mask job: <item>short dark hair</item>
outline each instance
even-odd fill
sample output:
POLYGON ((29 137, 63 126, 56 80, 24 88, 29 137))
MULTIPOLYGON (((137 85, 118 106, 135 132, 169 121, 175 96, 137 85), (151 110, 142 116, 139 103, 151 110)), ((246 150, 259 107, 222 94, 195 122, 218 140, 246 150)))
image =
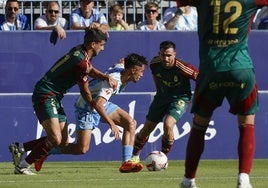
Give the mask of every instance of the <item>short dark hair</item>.
POLYGON ((92 29, 87 29, 85 30, 84 41, 84 45, 86 46, 93 42, 99 42, 104 41, 106 42, 108 38, 107 34, 102 32, 101 30, 94 28, 92 29))
POLYGON ((124 59, 124 63, 125 69, 129 69, 133 67, 134 66, 140 66, 140 67, 144 65, 146 66, 148 63, 145 57, 141 55, 135 53, 131 53, 127 55, 124 59))
POLYGON ((114 14, 118 13, 122 13, 123 15, 124 11, 123 7, 119 4, 115 4, 111 6, 110 7, 110 13, 116 13, 114 14))
POLYGON ((58 1, 49 1, 46 3, 46 7, 48 10, 48 6, 53 3, 54 5, 54 3, 58 5, 59 8, 60 6, 60 5, 58 1))
POLYGON ((165 50, 169 48, 173 48, 175 51, 176 47, 175 43, 174 43, 171 41, 164 41, 160 43, 160 50, 165 50))
POLYGON ((17 2, 19 4, 18 0, 7 0, 6 3, 5 8, 7 8, 8 3, 13 2, 17 2))
POLYGON ((158 11, 159 7, 157 3, 153 2, 148 2, 145 6, 145 10, 149 10, 153 7, 157 8, 158 11))
POLYGON ((95 0, 80 0, 80 3, 82 1, 93 2, 95 0))
POLYGON ((11 2, 18 2, 18 0, 7 0, 6 3, 11 2))

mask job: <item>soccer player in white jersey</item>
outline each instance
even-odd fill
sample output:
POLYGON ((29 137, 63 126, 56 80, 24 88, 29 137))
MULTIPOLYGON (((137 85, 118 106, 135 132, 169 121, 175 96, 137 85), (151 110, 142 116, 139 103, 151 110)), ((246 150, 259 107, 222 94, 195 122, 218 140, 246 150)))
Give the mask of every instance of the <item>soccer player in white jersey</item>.
MULTIPOLYGON (((115 90, 104 80, 94 79, 89 82, 89 88, 96 105, 102 112, 107 114, 112 121, 117 125, 123 128, 122 141, 122 163, 119 169, 119 171, 123 173, 134 172, 138 172, 143 169, 143 165, 140 163, 131 161, 132 154, 135 136, 136 122, 128 113, 117 105, 109 101, 112 95, 120 93, 126 86, 130 82, 138 82, 143 75, 145 69, 148 63, 145 57, 134 53, 132 53, 120 60, 120 62, 109 68, 106 73, 118 82, 117 87, 115 90)), ((91 134, 94 128, 98 127, 99 123, 104 121, 96 110, 91 107, 80 94, 75 104, 76 128, 77 138, 76 143, 71 143, 64 147, 58 148, 54 148, 45 156, 41 159, 35 162, 35 169, 39 172, 43 163, 50 154, 66 154, 79 155, 84 154, 89 150, 91 138, 91 134)), ((112 132, 119 127, 110 127, 112 132)), ((22 151, 21 147, 19 150, 22 151)))

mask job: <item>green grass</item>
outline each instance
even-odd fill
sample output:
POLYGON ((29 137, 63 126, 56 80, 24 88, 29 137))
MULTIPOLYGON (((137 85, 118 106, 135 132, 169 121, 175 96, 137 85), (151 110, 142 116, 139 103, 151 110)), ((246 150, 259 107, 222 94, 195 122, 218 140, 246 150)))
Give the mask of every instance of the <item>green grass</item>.
MULTIPOLYGON (((137 188, 178 188, 184 173, 184 161, 169 161, 169 165, 167 170, 162 172, 150 172, 144 169, 139 173, 119 173, 118 168, 120 164, 119 160, 114 162, 45 162, 42 169, 37 176, 13 175, 13 167, 11 163, 0 163, 0 187, 3 188, 67 188, 137 188)), ((198 175, 196 180, 198 188, 236 188, 237 166, 237 160, 202 160, 199 166, 198 175)), ((255 188, 268 188, 268 159, 264 160, 255 160, 251 175, 251 181, 254 187, 255 188)))

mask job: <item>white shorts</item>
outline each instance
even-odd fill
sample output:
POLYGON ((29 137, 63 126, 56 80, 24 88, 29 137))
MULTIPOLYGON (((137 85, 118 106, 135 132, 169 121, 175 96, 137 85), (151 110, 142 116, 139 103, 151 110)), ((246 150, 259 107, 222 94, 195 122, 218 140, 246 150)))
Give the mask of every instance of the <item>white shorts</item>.
MULTIPOLYGON (((98 126, 100 122, 106 123, 105 122, 101 117, 96 110, 92 111, 88 111, 77 107, 75 107, 76 129, 77 130, 86 130, 90 129, 92 130, 98 126)), ((119 108, 117 105, 110 102, 106 102, 104 106, 105 109, 108 115, 109 115, 115 111, 119 108)))

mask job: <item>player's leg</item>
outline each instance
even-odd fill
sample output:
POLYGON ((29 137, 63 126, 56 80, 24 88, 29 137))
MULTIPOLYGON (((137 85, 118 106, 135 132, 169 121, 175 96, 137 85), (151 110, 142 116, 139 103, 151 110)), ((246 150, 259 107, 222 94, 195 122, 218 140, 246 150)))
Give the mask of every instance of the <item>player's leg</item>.
POLYGON ((207 78, 207 74, 202 74, 202 76, 200 75, 197 85, 195 89, 194 98, 191 111, 194 115, 191 129, 186 149, 185 168, 185 172, 183 180, 181 184, 181 188, 196 188, 195 179, 199 162, 205 146, 205 134, 214 110, 221 105, 225 95, 224 91, 220 89, 218 90, 209 88, 210 82, 215 81, 216 83, 221 82, 222 77, 223 78, 227 76, 223 75, 208 75, 212 77, 209 79, 207 78))
POLYGON ((252 167, 252 163, 253 163, 256 144, 255 137, 254 125, 254 121, 255 115, 248 115, 246 116, 238 116, 239 128, 239 133, 240 133, 238 145, 239 165, 239 171, 237 183, 237 187, 240 188, 250 188, 252 187, 250 183, 249 175, 252 167))
POLYGON ((149 138, 150 133, 153 131, 158 123, 153 122, 147 119, 146 119, 145 123, 141 130, 137 134, 135 138, 133 153, 133 160, 139 160, 139 156, 144 146, 147 142, 149 138))
POLYGON ((247 70, 235 71, 231 72, 234 80, 239 84, 236 85, 243 85, 243 87, 236 88, 232 89, 229 93, 230 93, 227 98, 230 104, 230 112, 234 114, 238 114, 237 119, 238 117, 239 133, 238 148, 239 164, 237 184, 237 188, 250 188, 252 187, 250 183, 249 176, 254 158, 255 150, 255 115, 259 108, 258 105, 258 91, 256 83, 255 74, 253 69, 245 69, 247 70))
POLYGON ((171 150, 172 147, 174 143, 174 132, 173 130, 176 125, 177 120, 170 115, 167 115, 165 119, 164 120, 164 125, 163 127, 164 133, 162 137, 162 146, 161 150, 164 154, 168 155, 171 150))
MULTIPOLYGON (((91 134, 94 126, 96 128, 99 122, 99 117, 98 113, 81 111, 77 110, 75 114, 76 114, 76 127, 77 139, 76 143, 68 143, 68 134, 67 127, 66 125, 62 133, 63 137, 63 144, 58 147, 55 147, 50 150, 48 154, 49 155, 54 154, 52 155, 61 154, 71 154, 76 155, 85 154, 89 149, 90 146, 91 134)), ((35 167, 36 171, 39 171, 42 167, 44 160, 46 160, 47 156, 45 156, 39 160, 35 162, 35 167)))
POLYGON ((41 137, 41 138, 34 140, 29 141, 21 144, 19 142, 15 142, 9 145, 9 149, 11 153, 14 165, 16 166, 20 163, 25 152, 30 151, 38 144, 41 142, 43 142, 44 139, 46 139, 46 137, 41 137))
POLYGON ((76 129, 77 139, 76 143, 72 143, 68 144, 68 146, 61 148, 60 147, 58 153, 68 154, 79 155, 84 154, 89 150, 90 146, 91 137, 92 131, 93 129, 98 127, 100 120, 100 116, 97 112, 93 111, 88 111, 80 110, 78 107, 75 112, 76 125, 76 129))
POLYGON ((157 97, 155 96, 153 101, 150 106, 149 109, 148 113, 146 117, 146 120, 143 127, 142 128, 137 134, 135 138, 134 146, 133 155, 132 159, 135 160, 139 161, 139 156, 144 146, 147 142, 149 138, 150 133, 154 130, 158 123, 159 122, 161 122, 163 118, 166 113, 167 108, 169 103, 170 102, 166 101, 160 97, 157 97))
POLYGON ((167 114, 164 120, 164 125, 163 130, 164 128, 164 133, 162 139, 162 152, 166 154, 167 156, 169 152, 170 152, 174 142, 174 131, 173 131, 176 124, 182 117, 185 113, 187 109, 189 102, 189 98, 187 97, 182 97, 180 98, 175 100, 170 103, 168 109, 166 113, 167 114))
POLYGON ((15 167, 15 173, 20 174, 33 175, 30 169, 31 164, 39 160, 43 157, 47 155, 51 148, 59 146, 63 140, 62 132, 64 128, 66 120, 66 116, 63 109, 61 104, 55 96, 46 96, 46 100, 44 100, 42 95, 34 94, 33 97, 34 109, 39 121, 43 127, 47 135, 47 137, 41 141, 32 149, 30 153, 19 165, 15 167), (39 101, 42 100, 42 102, 39 101))
POLYGON ((126 161, 131 159, 133 148, 134 143, 136 126, 136 122, 127 112, 120 108, 117 108, 113 113, 109 114, 110 118, 119 126, 123 128, 122 141, 123 150, 122 155, 122 162, 126 161))
MULTIPOLYGON (((69 139, 68 129, 68 125, 66 115, 62 106, 61 103, 57 103, 59 104, 59 108, 58 106, 57 111, 58 116, 61 133, 61 138, 62 136, 61 143, 56 147, 51 148, 47 154, 42 156, 39 160, 35 160, 34 165, 36 171, 40 171, 44 162, 51 153, 55 149, 66 146, 69 142, 68 137, 69 139)), ((25 146, 27 146, 26 144, 25 146)))
POLYGON ((42 122, 42 124, 47 135, 47 138, 45 139, 34 147, 26 158, 22 161, 21 161, 19 165, 15 167, 15 174, 35 175, 31 172, 30 168, 31 164, 45 156, 47 156, 50 149, 58 145, 60 145, 61 141, 61 129, 58 118, 52 118, 46 120, 42 122))
POLYGON ((68 125, 66 121, 65 123, 65 115, 61 116, 58 117, 61 117, 59 121, 60 121, 60 126, 62 130, 62 140, 61 144, 57 147, 54 147, 50 150, 49 151, 47 155, 43 155, 40 159, 35 161, 34 164, 35 169, 36 171, 40 171, 44 162, 50 154, 55 153, 55 149, 57 152, 57 148, 60 148, 65 146, 68 145, 68 125), (64 122, 61 122, 62 121, 64 122))
POLYGON ((87 153, 90 147, 90 143, 92 130, 90 129, 86 129, 88 130, 78 130, 76 131, 77 135, 77 139, 76 143, 69 143, 68 146, 60 148, 60 152, 63 154, 66 154, 79 155, 87 153))
POLYGON ((205 118, 200 116, 196 114, 194 114, 193 123, 188 140, 186 151, 185 168, 185 172, 183 181, 181 184, 181 188, 186 188, 190 187, 191 188, 195 188, 195 178, 199 162, 204 149, 205 143, 205 135, 208 125, 210 118, 205 118))
POLYGON ((138 172, 142 170, 144 166, 140 163, 136 163, 131 161, 131 157, 132 155, 135 136, 136 125, 136 121, 125 111, 114 104, 109 102, 105 105, 105 106, 107 113, 110 117, 115 123, 116 124, 124 129, 122 137, 122 163, 119 169, 119 171, 124 173, 133 172, 138 172))

